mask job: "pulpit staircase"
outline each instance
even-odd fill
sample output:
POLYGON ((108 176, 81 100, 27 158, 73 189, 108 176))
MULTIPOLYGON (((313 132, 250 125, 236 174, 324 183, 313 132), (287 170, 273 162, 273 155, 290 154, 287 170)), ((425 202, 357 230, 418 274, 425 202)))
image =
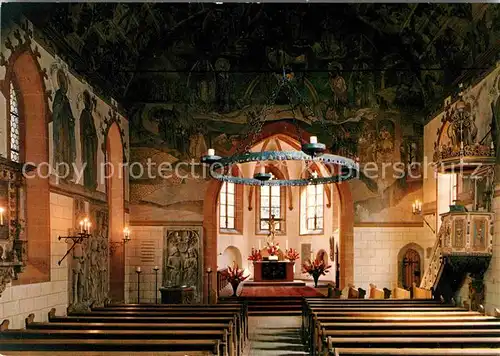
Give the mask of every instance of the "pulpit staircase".
POLYGON ((467 212, 462 207, 452 207, 450 212, 441 215, 442 221, 432 252, 432 256, 421 282, 420 288, 433 290, 433 294, 436 299, 443 299, 449 303, 463 283, 468 273, 475 280, 481 281, 484 274, 488 267, 492 256, 493 232, 493 213, 485 212, 467 212))

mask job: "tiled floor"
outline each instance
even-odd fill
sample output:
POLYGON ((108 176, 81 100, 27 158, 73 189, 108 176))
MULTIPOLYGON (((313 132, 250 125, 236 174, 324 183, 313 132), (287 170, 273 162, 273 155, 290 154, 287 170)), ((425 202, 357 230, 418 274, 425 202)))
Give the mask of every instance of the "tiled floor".
POLYGON ((250 344, 248 349, 246 355, 251 356, 276 356, 303 355, 307 354, 304 346, 301 341, 300 332, 301 321, 300 317, 282 317, 257 317, 249 316, 249 330, 250 344))

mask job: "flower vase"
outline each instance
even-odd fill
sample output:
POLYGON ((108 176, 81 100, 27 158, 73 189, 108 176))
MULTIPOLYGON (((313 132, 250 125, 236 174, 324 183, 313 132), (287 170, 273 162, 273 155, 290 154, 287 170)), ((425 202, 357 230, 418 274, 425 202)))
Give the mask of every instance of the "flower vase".
POLYGON ((311 275, 313 276, 314 283, 314 287, 317 288, 318 286, 319 275, 315 274, 311 275))
POLYGON ((233 291, 233 292, 232 296, 235 297, 237 296, 237 290, 240 283, 239 281, 232 281, 231 284, 233 291))

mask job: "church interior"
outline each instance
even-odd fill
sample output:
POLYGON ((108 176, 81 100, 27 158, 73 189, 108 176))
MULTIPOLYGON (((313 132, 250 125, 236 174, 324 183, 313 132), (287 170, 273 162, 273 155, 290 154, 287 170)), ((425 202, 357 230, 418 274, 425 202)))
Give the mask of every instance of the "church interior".
POLYGON ((500 177, 500 25, 500 5, 492 3, 346 3, 147 3, 1 3, 0 64, 0 355, 208 355, 233 356, 302 355, 500 355, 500 225, 500 177))

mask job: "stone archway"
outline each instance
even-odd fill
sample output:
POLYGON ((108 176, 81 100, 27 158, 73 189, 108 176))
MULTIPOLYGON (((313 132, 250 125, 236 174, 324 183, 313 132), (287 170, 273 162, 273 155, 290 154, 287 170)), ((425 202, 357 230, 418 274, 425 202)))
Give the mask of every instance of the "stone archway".
MULTIPOLYGON (((354 253, 353 248, 354 206, 348 181, 335 184, 337 190, 340 202, 339 216, 340 260, 340 288, 342 288, 348 283, 352 283, 354 275, 354 253)), ((204 270, 210 268, 215 271, 217 264, 217 205, 221 182, 216 180, 211 180, 206 189, 203 209, 204 215, 203 225, 204 235, 204 270)), ((297 135, 294 126, 284 122, 275 122, 267 125, 263 128, 262 133, 254 140, 257 142, 262 141, 271 136, 281 134, 288 136, 291 138, 297 135)), ((307 132, 303 131, 300 139, 304 142, 308 142, 311 135, 307 132)), ((211 285, 216 287, 216 273, 211 273, 211 285)), ((208 293, 207 283, 205 281, 204 286, 204 296, 207 297, 208 293)), ((230 152, 234 152, 237 148, 235 145, 230 152)))

